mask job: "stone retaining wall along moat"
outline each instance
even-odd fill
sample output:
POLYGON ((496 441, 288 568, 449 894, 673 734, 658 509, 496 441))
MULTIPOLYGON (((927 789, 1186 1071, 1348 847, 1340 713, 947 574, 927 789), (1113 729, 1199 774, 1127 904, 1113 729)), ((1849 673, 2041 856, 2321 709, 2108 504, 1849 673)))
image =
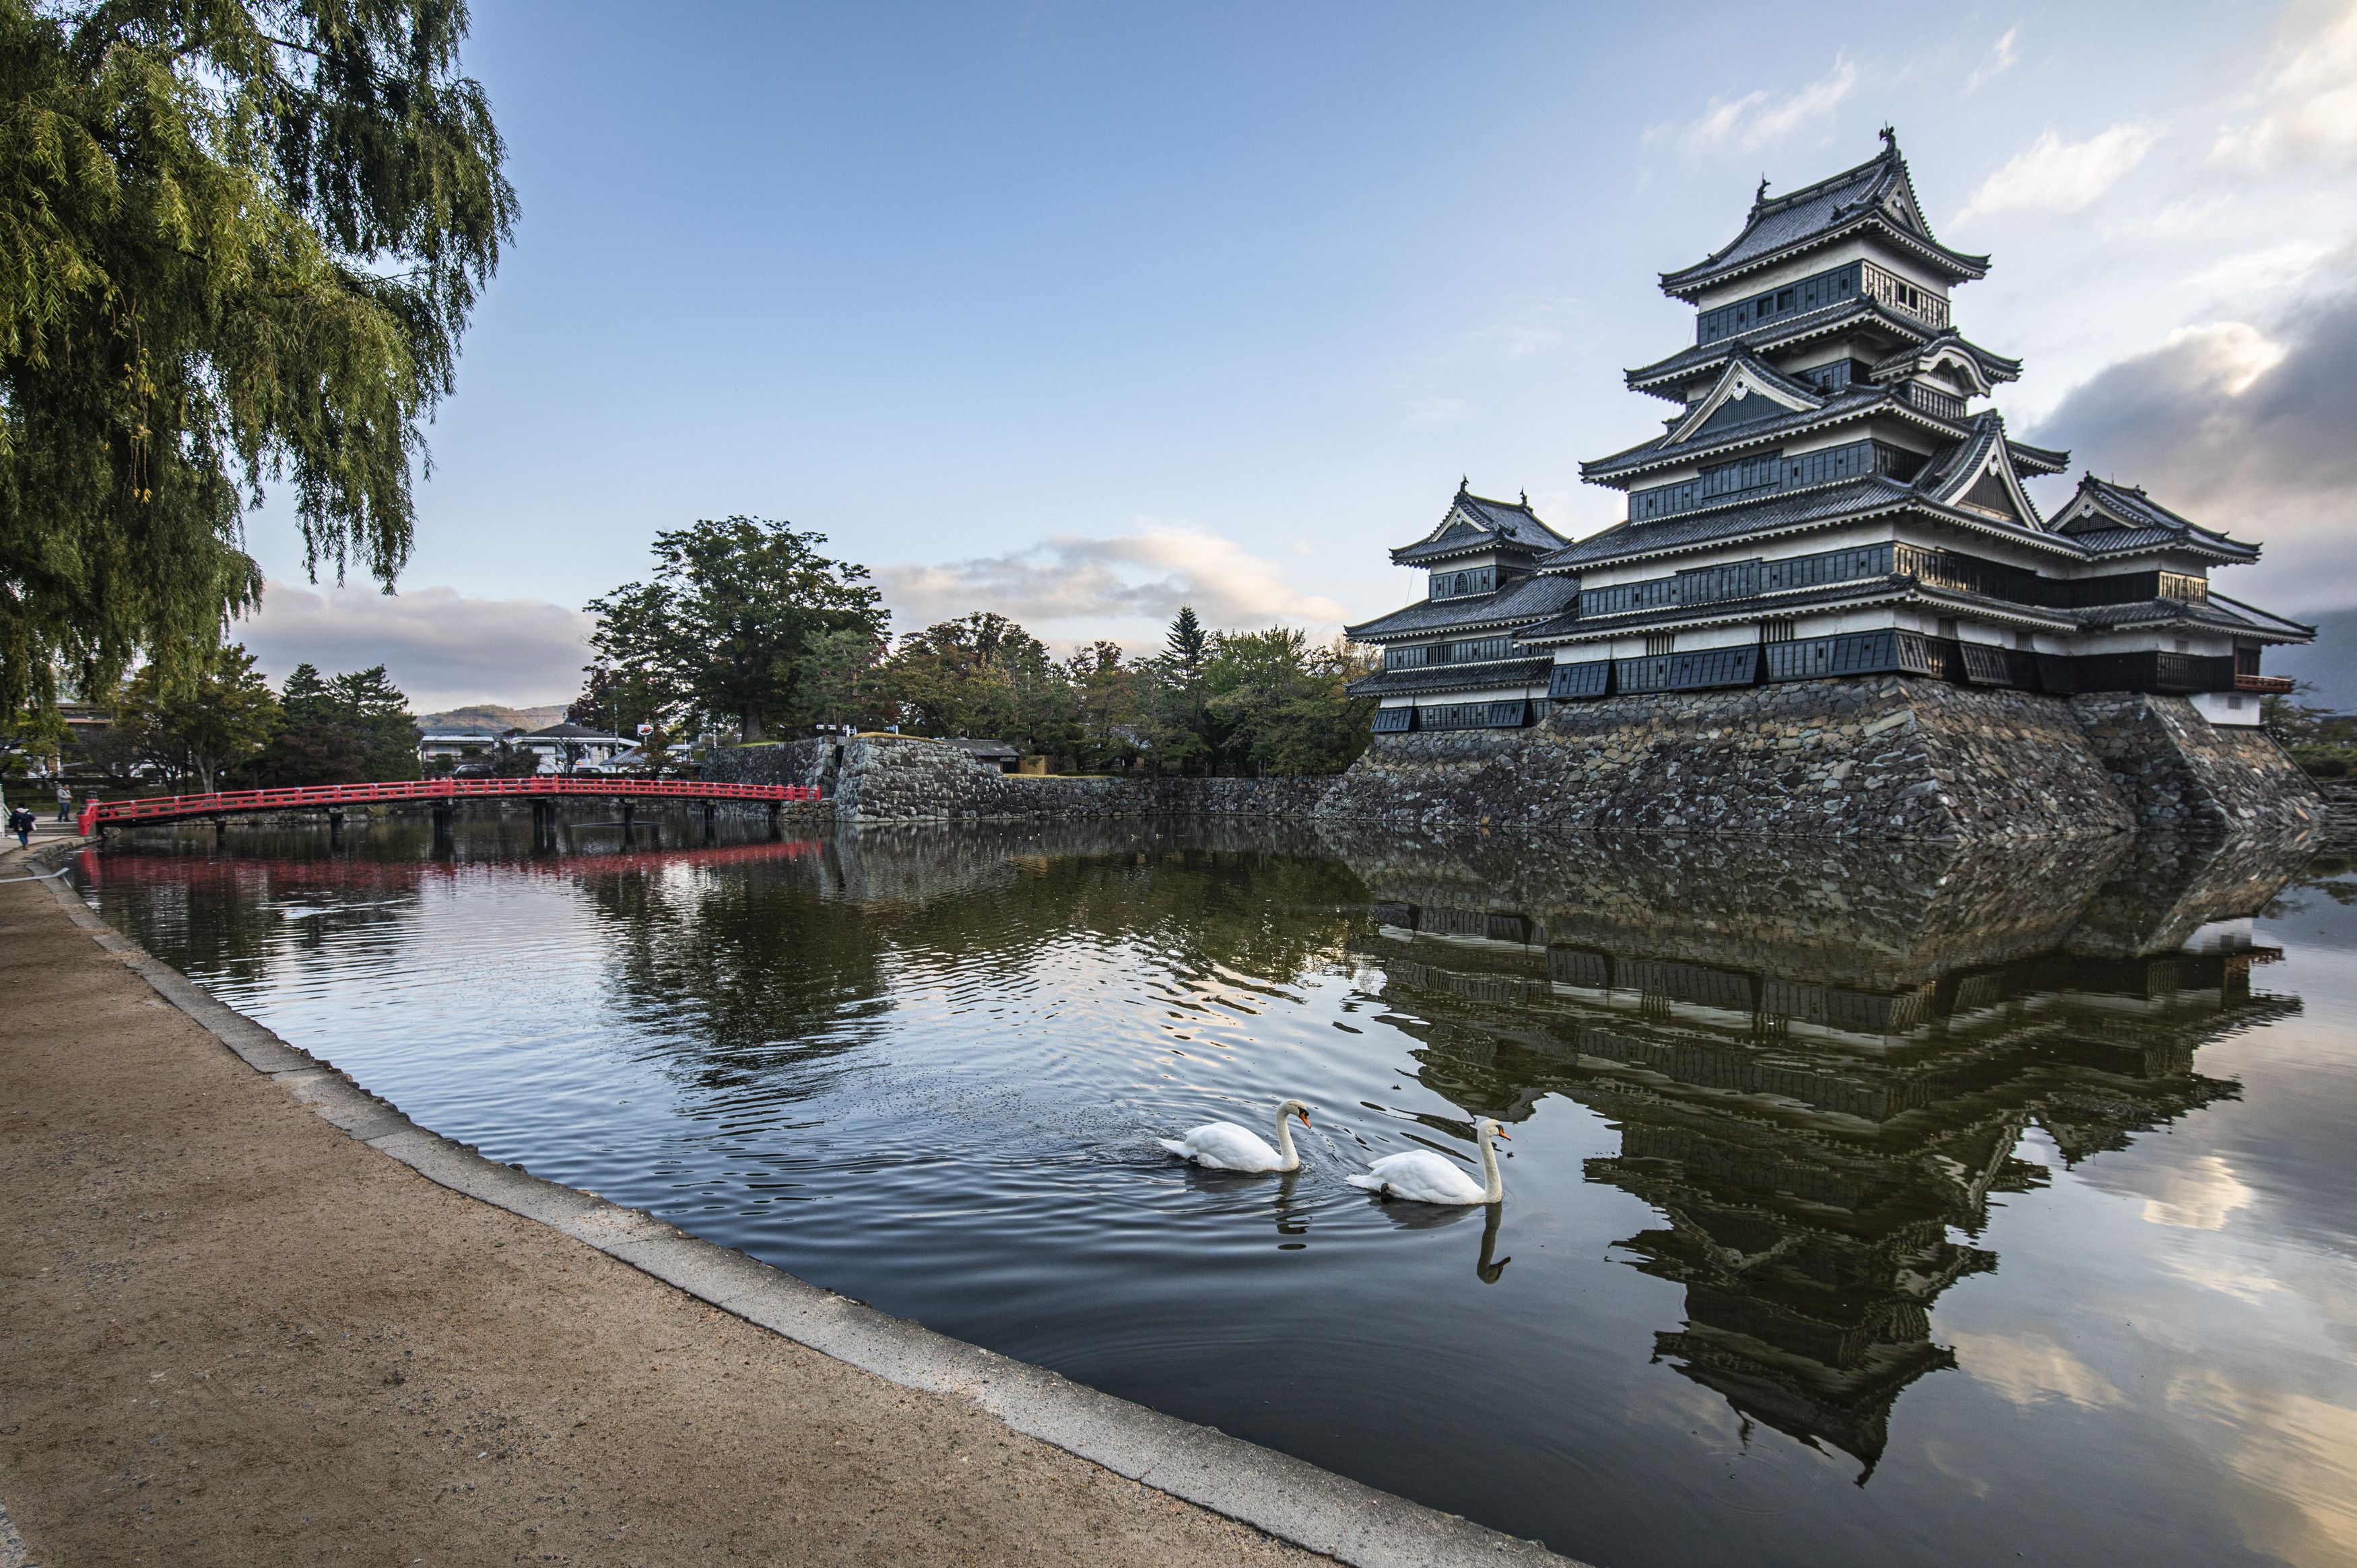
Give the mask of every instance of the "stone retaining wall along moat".
POLYGON ((2115 693, 2064 698, 1890 676, 1554 703, 1532 728, 1383 735, 1338 779, 1045 778, 1004 775, 952 746, 908 736, 860 736, 845 744, 807 741, 723 751, 705 765, 706 779, 822 786, 839 822, 859 824, 989 819, 1179 816, 1372 823, 1421 829, 1506 828, 1986 842, 2147 831, 2320 834, 2326 810, 2314 787, 2270 738, 2255 729, 2213 727, 2182 698, 2115 693))
POLYGON ((862 825, 972 820, 1171 816, 1304 820, 1335 782, 1331 778, 1256 779, 1007 776, 954 746, 913 736, 859 736, 845 743, 802 741, 722 751, 705 762, 703 778, 723 781, 814 785, 826 789, 837 822, 862 825))

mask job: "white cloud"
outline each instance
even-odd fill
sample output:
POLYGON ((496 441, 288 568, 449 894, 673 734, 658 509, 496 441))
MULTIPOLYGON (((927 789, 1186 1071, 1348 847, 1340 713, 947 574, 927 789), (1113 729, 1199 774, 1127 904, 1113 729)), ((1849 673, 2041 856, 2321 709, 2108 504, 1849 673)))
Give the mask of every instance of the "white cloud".
POLYGON ((2357 425, 2357 392, 2346 371, 2357 353, 2357 293, 2299 302, 2260 325, 2227 320, 2179 328, 2156 349, 2120 360, 2072 390, 2031 434, 2032 439, 2073 449, 2076 459, 2096 474, 2146 485, 2159 502, 2204 523, 2263 543, 2266 553, 2256 567, 2237 568, 2224 591, 2283 613, 2336 609, 2357 600, 2357 537, 2351 529, 2352 494, 2357 496, 2357 446, 2348 436, 2357 425))
POLYGON ((1963 91, 1968 95, 1975 92, 1989 81, 2009 70, 2016 63, 2018 39, 2020 29, 2018 25, 2009 28, 1996 40, 1988 59, 1972 72, 1963 91))
POLYGON ((1052 641, 1077 640, 1100 636, 1131 639, 1168 622, 1181 605, 1191 605, 1207 627, 1249 628, 1286 622, 1325 631, 1340 626, 1345 612, 1337 601, 1297 590, 1278 565, 1214 534, 1148 521, 1134 533, 1109 538, 1061 536, 1000 555, 933 565, 906 564, 879 568, 876 574, 899 630, 903 632, 980 609, 1002 613, 1052 641))
POLYGON ((383 665, 419 713, 487 701, 517 707, 567 701, 579 688, 592 618, 546 600, 469 598, 448 587, 425 587, 390 596, 361 587, 320 588, 271 582, 257 613, 231 629, 273 679, 281 679, 298 663, 309 662, 330 673, 383 665))
POLYGON ((2271 108, 2255 121, 2222 130, 2210 154, 2212 164, 2237 168, 2255 168, 2299 158, 2339 158, 2357 151, 2357 4, 2350 4, 2296 50, 2260 91, 2259 98, 2271 108))
POLYGON ((1983 183, 1953 220, 1960 225, 1977 216, 2013 209, 2068 215, 2084 209, 2140 163, 2161 135, 2159 127, 2130 123, 2115 125, 2083 142, 2066 143, 2051 129, 1983 183))
POLYGON ((1959 1334, 1952 1337, 1959 1365, 1972 1378, 2017 1405, 2027 1407, 2057 1398, 2089 1408, 2124 1403, 2125 1396, 2108 1380, 2047 1336, 2034 1332, 2017 1336, 1959 1334))
POLYGON ((2225 1161, 2213 1154, 2157 1172, 2151 1180, 2162 1190, 2144 1202, 2142 1217, 2146 1222, 2171 1228, 2214 1231, 2222 1230, 2233 1212, 2249 1206, 2255 1196, 2225 1161))
POLYGON ((2228 257, 2185 279, 2188 287, 2240 296, 2302 283, 2314 274, 2319 263, 2332 252, 2332 247, 2310 242, 2291 242, 2267 249, 2228 257))
POLYGON ((1660 125, 1646 133, 1646 143, 1673 142, 1690 157, 1746 151, 1781 141, 1794 133, 1830 119, 1834 110, 1854 92, 1858 72, 1846 56, 1838 56, 1828 73, 1783 98, 1774 98, 1763 88, 1732 100, 1713 99, 1700 117, 1683 125, 1660 125))

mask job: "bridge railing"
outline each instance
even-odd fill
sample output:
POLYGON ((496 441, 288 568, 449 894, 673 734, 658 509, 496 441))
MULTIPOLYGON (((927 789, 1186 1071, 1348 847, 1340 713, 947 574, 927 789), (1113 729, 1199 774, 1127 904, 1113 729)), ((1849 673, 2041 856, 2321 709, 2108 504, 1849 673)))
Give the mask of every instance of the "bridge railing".
POLYGON ((505 779, 446 779, 393 782, 306 786, 91 802, 81 813, 77 827, 86 836, 100 825, 373 802, 511 798, 544 799, 570 796, 771 803, 816 801, 823 792, 815 787, 630 779, 589 775, 555 775, 505 779))

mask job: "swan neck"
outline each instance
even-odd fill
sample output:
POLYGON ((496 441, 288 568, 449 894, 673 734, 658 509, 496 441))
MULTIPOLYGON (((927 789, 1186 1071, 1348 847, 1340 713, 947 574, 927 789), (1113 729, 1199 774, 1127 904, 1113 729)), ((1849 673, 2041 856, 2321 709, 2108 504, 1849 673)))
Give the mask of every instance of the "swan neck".
POLYGON ((1483 1201, 1493 1205, 1502 1199, 1502 1182, 1497 1161, 1492 1135, 1488 1128, 1483 1128, 1479 1139, 1485 1181, 1483 1201))
POLYGON ((1298 1169, 1300 1161, 1290 1134, 1289 1117, 1281 1110, 1276 1118, 1276 1139, 1280 1158, 1279 1170, 1289 1171, 1298 1169))

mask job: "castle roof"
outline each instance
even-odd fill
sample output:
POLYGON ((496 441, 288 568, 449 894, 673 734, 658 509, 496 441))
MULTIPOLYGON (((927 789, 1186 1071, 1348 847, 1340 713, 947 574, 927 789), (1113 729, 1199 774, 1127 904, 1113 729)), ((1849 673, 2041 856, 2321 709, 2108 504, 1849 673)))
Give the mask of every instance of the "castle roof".
POLYGON ((1512 626, 1560 612, 1577 597, 1577 581, 1567 576, 1520 576, 1491 594, 1460 598, 1420 601, 1371 621, 1346 628, 1345 635, 1354 641, 1382 641, 1415 634, 1512 626))
POLYGON ((2097 479, 2091 473, 2083 477, 2072 499, 2058 511, 2054 526, 2092 553, 2116 554, 2155 548, 2174 547, 2190 549, 2224 562, 2246 562, 2257 559, 2260 548, 2203 527, 2154 502, 2142 489, 2097 479))
POLYGON ((1548 680, 1554 664, 1550 656, 1541 656, 1477 664, 1453 664, 1421 669, 1381 671, 1351 683, 1346 690, 1353 697, 1436 693, 1542 684, 1548 680))
POLYGON ((1516 504, 1476 496, 1462 483, 1435 529, 1421 540, 1391 552, 1394 564, 1414 565, 1474 553, 1504 550, 1535 553, 1559 549, 1569 541, 1545 525, 1530 507, 1526 499, 1516 504))
POLYGON ((1877 361, 1877 368, 1911 358, 1949 338, 1974 359, 1991 382, 2018 380, 2021 362, 1991 352, 1964 339, 1952 329, 1934 328, 1863 295, 1683 349, 1653 363, 1624 371, 1625 383, 1632 390, 1674 399, 1679 386, 1720 366, 1739 347, 1757 352, 1794 349, 1813 339, 1868 325, 1913 346, 1877 361))
POLYGON ((1959 282, 1986 275, 1989 258, 1953 251, 1935 242, 1924 219, 1894 134, 1886 129, 1884 151, 1866 163, 1780 197, 1768 198, 1764 180, 1742 231, 1730 243, 1692 266, 1661 275, 1661 287, 1674 297, 1690 299, 1713 285, 1869 229, 1917 261, 1959 282))

